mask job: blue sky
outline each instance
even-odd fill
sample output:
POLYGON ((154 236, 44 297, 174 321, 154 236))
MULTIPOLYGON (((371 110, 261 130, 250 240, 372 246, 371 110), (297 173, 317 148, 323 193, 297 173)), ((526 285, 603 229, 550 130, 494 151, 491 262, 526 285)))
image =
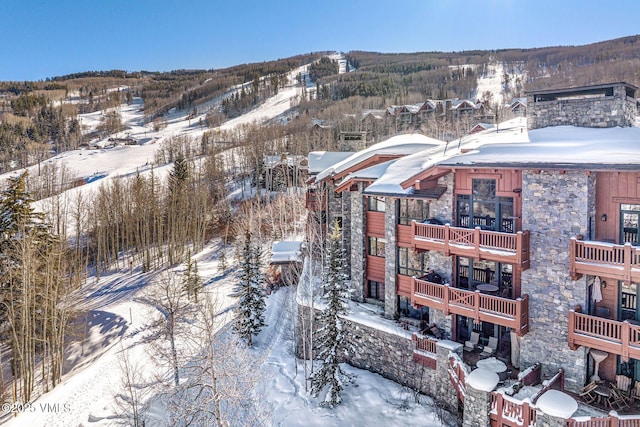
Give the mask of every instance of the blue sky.
POLYGON ((608 2, 585 0, 428 0, 379 1, 349 0, 300 1, 232 0, 0 0, 0 80, 38 80, 80 71, 122 69, 126 71, 222 68, 243 63, 266 61, 321 50, 351 51, 360 50, 383 52, 454 51, 477 49, 524 48, 558 45, 580 45, 640 33, 640 11, 635 0, 608 2))

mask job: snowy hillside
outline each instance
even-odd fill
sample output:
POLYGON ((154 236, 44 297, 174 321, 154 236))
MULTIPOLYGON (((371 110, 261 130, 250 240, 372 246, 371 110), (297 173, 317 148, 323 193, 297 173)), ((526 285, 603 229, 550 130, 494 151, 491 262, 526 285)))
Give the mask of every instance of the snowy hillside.
MULTIPOLYGON (((5 410, 1 421, 12 427, 27 426, 74 426, 95 427, 128 425, 127 410, 119 397, 127 394, 123 360, 138 368, 137 377, 149 382, 167 375, 166 367, 158 366, 150 354, 149 344, 145 338, 158 310, 148 302, 148 290, 162 278, 160 272, 143 272, 142 267, 133 264, 130 268, 118 269, 88 279, 85 286, 73 295, 80 309, 86 311, 86 317, 77 321, 77 333, 71 338, 66 356, 67 372, 59 385, 26 405, 13 417, 5 410)), ((343 405, 334 409, 319 408, 318 401, 305 391, 303 370, 293 356, 291 339, 293 291, 284 287, 267 298, 266 326, 256 340, 250 352, 251 362, 245 368, 260 378, 253 392, 264 399, 264 417, 262 425, 293 426, 406 425, 441 426, 437 413, 425 398, 426 404, 415 404, 413 393, 377 375, 345 366, 355 382, 345 390, 343 405)), ((142 142, 138 145, 125 145, 102 149, 83 149, 62 153, 44 162, 50 164, 64 165, 88 183, 68 191, 65 195, 70 202, 78 191, 89 196, 106 182, 140 172, 148 174, 156 150, 172 135, 200 136, 205 130, 197 124, 201 116, 189 119, 186 112, 175 112, 168 116, 168 127, 155 132, 151 124, 144 125, 140 99, 135 99, 132 104, 121 106, 120 111, 127 130, 115 136, 119 137, 130 136, 142 142)), ((221 273, 219 267, 221 241, 214 240, 201 252, 194 255, 203 283, 202 294, 216 301, 218 311, 223 314, 220 328, 225 330, 235 299, 229 296, 236 280, 233 272, 221 273)), ((221 129, 231 129, 243 123, 261 123, 286 113, 301 90, 295 85, 295 76, 301 69, 291 73, 289 86, 251 112, 223 124, 221 129)), ((155 396, 145 396, 151 404, 144 416, 146 426, 170 426, 165 412, 155 396)), ((92 127, 100 120, 99 112, 82 116, 83 126, 92 127)), ((154 168, 156 174, 165 174, 172 165, 154 168)), ((226 259, 233 260, 233 254, 229 251, 226 259)), ((178 266, 176 270, 179 274, 186 267, 178 266)))

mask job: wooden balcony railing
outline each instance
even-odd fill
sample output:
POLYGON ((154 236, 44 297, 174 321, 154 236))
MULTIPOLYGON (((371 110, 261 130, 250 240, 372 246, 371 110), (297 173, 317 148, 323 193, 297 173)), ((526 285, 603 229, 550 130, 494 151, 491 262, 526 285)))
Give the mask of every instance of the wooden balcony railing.
POLYGON ((571 238, 570 243, 570 273, 573 280, 577 279, 584 274, 600 276, 605 276, 614 279, 620 280, 628 283, 640 281, 640 247, 633 246, 629 243, 622 245, 613 244, 605 242, 577 240, 576 238, 571 238))
POLYGON ((436 345, 438 340, 432 337, 430 337, 420 334, 414 332, 412 335, 412 340, 415 344, 415 350, 435 355, 437 354, 436 345))
POLYGON ((628 361, 629 358, 640 359, 640 325, 631 324, 627 321, 617 321, 580 313, 569 311, 568 336, 568 341, 570 348, 574 350, 581 346, 592 348, 621 356, 624 361, 628 361))
POLYGON ((536 410, 534 405, 527 401, 520 401, 498 392, 491 392, 490 397, 490 413, 491 425, 507 427, 532 427, 536 425, 536 410))
POLYGON ((524 296, 515 300, 484 294, 478 291, 470 291, 451 287, 447 285, 438 284, 414 278, 412 284, 411 300, 413 305, 419 305, 442 310, 446 315, 453 314, 463 315, 472 318, 477 322, 484 321, 512 328, 517 335, 521 336, 527 333, 529 328, 528 303, 528 295, 524 296))
POLYGON ((478 227, 471 229, 447 225, 425 224, 412 222, 413 246, 420 249, 441 251, 446 255, 456 255, 507 263, 512 264, 523 270, 529 269, 529 231, 520 231, 516 233, 510 233, 482 230, 478 227))

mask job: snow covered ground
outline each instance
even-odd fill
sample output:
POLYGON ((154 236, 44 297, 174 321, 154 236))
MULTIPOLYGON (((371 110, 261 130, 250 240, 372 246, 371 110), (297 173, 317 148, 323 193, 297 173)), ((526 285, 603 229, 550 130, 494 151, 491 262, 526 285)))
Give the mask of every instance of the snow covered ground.
MULTIPOLYGON (((126 425, 115 396, 123 392, 121 356, 125 352, 132 362, 141 366, 145 375, 157 374, 160 368, 155 366, 143 337, 145 330, 157 311, 140 298, 157 278, 159 272, 143 273, 138 265, 90 278, 74 297, 87 316, 78 320, 66 356, 67 372, 59 385, 28 404, 14 417, 7 413, 0 414, 0 422, 12 427, 33 426, 67 427, 72 426, 98 427, 126 425)), ((302 362, 293 357, 291 309, 293 298, 291 289, 282 288, 268 297, 266 318, 267 326, 256 339, 251 355, 262 365, 248 368, 260 369, 264 374, 259 388, 266 390, 265 403, 272 417, 264 425, 285 426, 420 425, 429 427, 442 425, 429 399, 423 398, 426 404, 415 404, 413 393, 375 374, 345 366, 345 370, 354 378, 353 384, 345 388, 342 405, 334 409, 323 408, 305 390, 302 362)), ((83 149, 62 153, 46 161, 70 168, 76 176, 87 180, 87 184, 70 190, 69 194, 81 191, 89 194, 108 180, 131 175, 137 171, 148 172, 156 150, 169 136, 187 134, 198 137, 204 130, 197 125, 199 117, 189 119, 181 112, 170 114, 167 128, 157 131, 143 123, 139 99, 121 107, 122 118, 128 129, 116 136, 130 136, 145 142, 140 145, 115 147, 108 149, 83 149)), ((214 240, 200 253, 195 255, 206 295, 216 296, 222 312, 235 302, 229 295, 233 286, 233 274, 222 275, 217 269, 221 245, 214 240)), ((289 109, 299 90, 293 83, 259 107, 247 114, 224 124, 222 128, 229 129, 242 123, 259 122, 281 115, 289 109)), ((146 427, 169 425, 161 410, 148 413, 146 427)), ((82 117, 83 125, 89 127, 97 123, 100 113, 93 113, 82 117)), ((227 260, 234 259, 229 252, 227 260)), ((161 174, 162 167, 154 170, 161 174)), ((13 176, 15 172, 0 177, 13 176)))
MULTIPOLYGON (((158 273, 142 273, 138 268, 131 271, 124 269, 102 277, 98 281, 91 279, 86 287, 78 293, 82 308, 89 310, 87 338, 84 344, 72 343, 68 356, 75 364, 62 383, 32 403, 29 410, 7 421, 7 426, 92 426, 96 427, 122 425, 121 410, 114 397, 123 392, 122 373, 120 366, 120 353, 128 352, 129 358, 141 366, 145 366, 147 376, 152 375, 155 368, 142 338, 144 330, 152 318, 155 309, 140 302, 138 298, 158 273)), ((345 370, 353 377, 353 383, 345 389, 343 405, 333 409, 319 407, 319 401, 305 392, 303 362, 293 357, 291 311, 294 290, 282 287, 267 298, 266 327, 256 339, 251 353, 254 360, 262 361, 263 383, 258 386, 267 392, 265 397, 271 416, 266 425, 287 426, 401 425, 407 422, 428 427, 442 425, 427 397, 421 399, 428 404, 415 404, 413 392, 375 374, 346 366, 345 370)), ((234 302, 229 296, 233 278, 218 272, 219 244, 213 243, 196 256, 201 276, 206 284, 203 293, 216 293, 223 302, 222 312, 234 302)), ((146 425, 168 426, 161 414, 148 414, 146 425)))

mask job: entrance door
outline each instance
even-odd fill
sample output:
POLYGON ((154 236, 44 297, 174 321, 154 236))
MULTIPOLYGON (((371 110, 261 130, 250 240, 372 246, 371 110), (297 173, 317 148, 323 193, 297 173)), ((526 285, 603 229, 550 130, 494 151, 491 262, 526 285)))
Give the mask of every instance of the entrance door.
POLYGON ((640 205, 625 204, 621 204, 620 238, 621 245, 628 242, 635 246, 640 245, 640 205))
MULTIPOLYGON (((640 288, 640 284, 632 283, 627 286, 623 282, 619 282, 620 286, 619 301, 619 320, 623 321, 628 320, 637 324, 640 319, 640 303, 638 305, 640 288)), ((632 359, 625 363, 618 356, 618 374, 627 375, 637 381, 640 380, 640 361, 632 359)))

